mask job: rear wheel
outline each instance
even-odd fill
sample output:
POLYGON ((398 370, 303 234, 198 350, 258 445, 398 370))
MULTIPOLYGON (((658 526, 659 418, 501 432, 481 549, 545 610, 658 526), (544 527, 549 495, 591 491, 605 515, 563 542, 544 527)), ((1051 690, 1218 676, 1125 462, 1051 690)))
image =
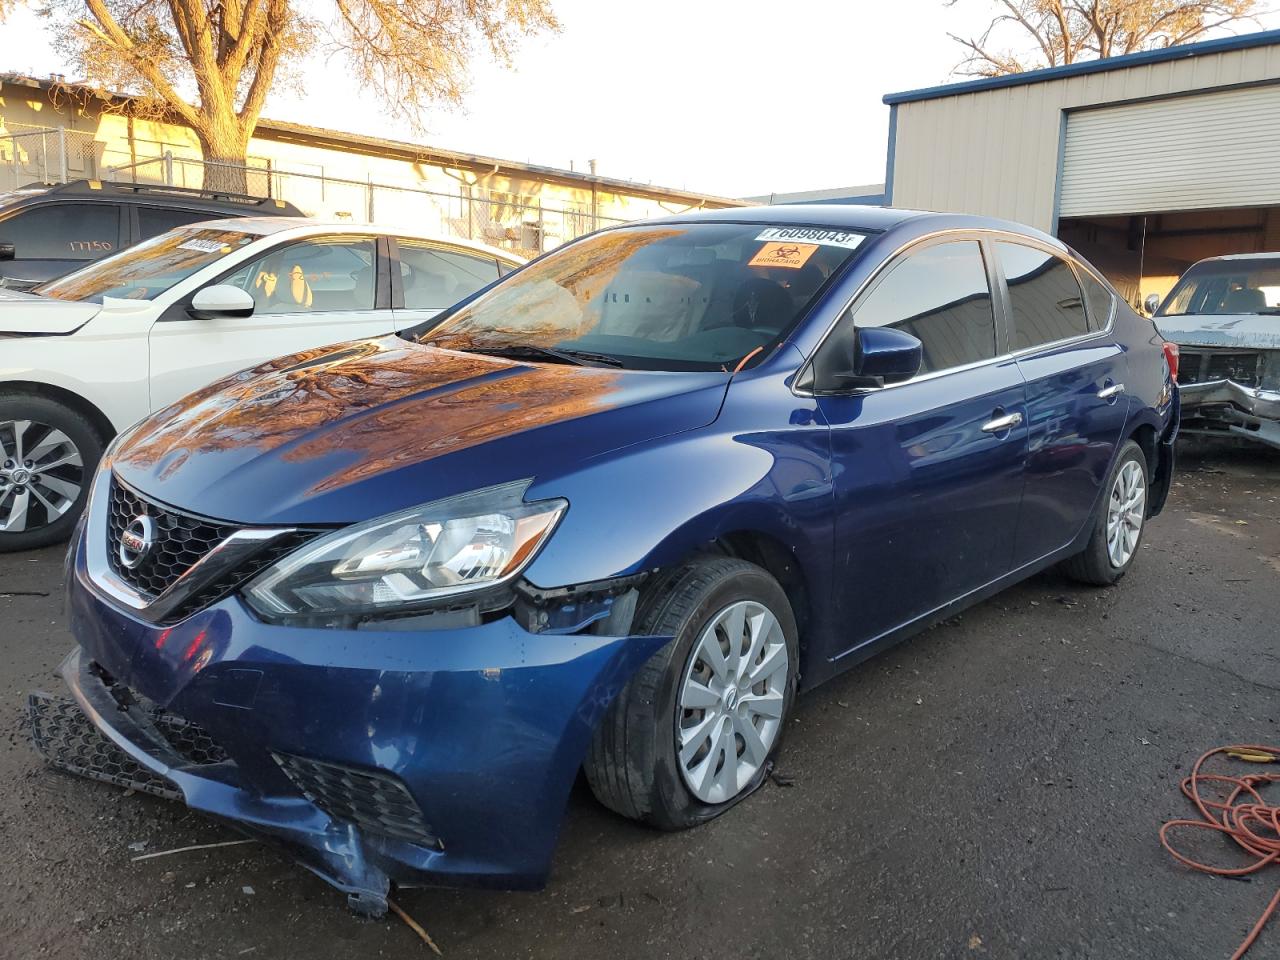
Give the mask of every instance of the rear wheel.
POLYGON ((797 630, 793 613, 782 589, 765 570, 744 561, 727 558, 699 559, 652 584, 637 616, 636 633, 673 634, 675 639, 646 662, 614 701, 594 737, 584 768, 593 792, 603 804, 624 815, 664 829, 681 829, 715 818, 762 783, 777 750, 795 694, 798 664, 797 630))
POLYGON ((1137 443, 1131 440, 1123 445, 1108 478, 1104 496, 1096 509, 1091 537, 1085 550, 1062 563, 1062 570, 1074 579, 1093 585, 1110 585, 1125 574, 1137 556, 1145 526, 1149 487, 1148 466, 1145 454, 1137 443))
POLYGON ((86 417, 64 405, 42 396, 0 393, 0 553, 39 547, 67 539, 87 500, 88 481, 103 452, 103 440, 86 417))

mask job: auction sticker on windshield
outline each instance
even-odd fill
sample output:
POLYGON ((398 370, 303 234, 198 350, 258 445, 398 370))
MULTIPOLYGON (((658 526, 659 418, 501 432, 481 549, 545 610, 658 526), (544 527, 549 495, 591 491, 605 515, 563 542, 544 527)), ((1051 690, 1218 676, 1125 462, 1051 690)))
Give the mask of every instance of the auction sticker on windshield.
POLYGON ((856 249, 865 239, 864 235, 852 232, 812 227, 772 227, 762 231, 755 239, 759 241, 768 241, 815 244, 843 247, 849 249, 856 249))
POLYGON ((179 249, 186 249, 204 253, 221 253, 230 252, 231 247, 220 240, 194 238, 178 245, 179 249))
POLYGON ((747 264, 751 267, 780 267, 792 269, 800 269, 818 248, 818 244, 804 244, 780 242, 767 242, 747 264))

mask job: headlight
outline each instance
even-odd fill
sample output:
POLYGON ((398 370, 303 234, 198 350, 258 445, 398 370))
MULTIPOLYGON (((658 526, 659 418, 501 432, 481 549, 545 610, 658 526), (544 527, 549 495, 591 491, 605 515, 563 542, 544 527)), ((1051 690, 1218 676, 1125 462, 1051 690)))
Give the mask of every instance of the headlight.
POLYGON ((525 567, 549 536, 569 504, 559 499, 525 503, 522 499, 528 480, 476 491, 345 528, 317 540, 274 564, 248 584, 243 596, 263 619, 278 622, 332 615, 395 615, 435 604, 438 600, 510 580, 525 567))

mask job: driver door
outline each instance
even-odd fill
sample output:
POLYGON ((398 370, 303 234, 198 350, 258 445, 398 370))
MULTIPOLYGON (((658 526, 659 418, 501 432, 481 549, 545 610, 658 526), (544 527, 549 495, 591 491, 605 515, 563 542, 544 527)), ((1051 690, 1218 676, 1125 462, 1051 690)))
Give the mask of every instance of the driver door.
POLYGON ((255 298, 255 313, 245 318, 194 319, 185 310, 189 297, 166 312, 150 331, 150 406, 153 411, 225 375, 275 357, 330 344, 383 335, 394 331, 385 271, 378 268, 386 262, 384 242, 372 236, 339 235, 285 243, 213 282, 243 288, 255 298))
POLYGON ((1005 575, 1011 567, 1027 449, 1024 382, 1016 363, 1004 354, 1004 333, 997 325, 992 294, 994 273, 988 248, 976 238, 946 239, 916 245, 898 257, 837 325, 815 358, 817 403, 829 427, 834 485, 834 598, 837 615, 847 624, 846 645, 833 660, 890 634, 1005 575), (839 379, 821 372, 841 368, 840 357, 852 358, 857 327, 890 326, 911 334, 922 342, 923 365, 914 379, 876 389, 840 389, 839 379), (824 393, 823 380, 835 386, 824 393))

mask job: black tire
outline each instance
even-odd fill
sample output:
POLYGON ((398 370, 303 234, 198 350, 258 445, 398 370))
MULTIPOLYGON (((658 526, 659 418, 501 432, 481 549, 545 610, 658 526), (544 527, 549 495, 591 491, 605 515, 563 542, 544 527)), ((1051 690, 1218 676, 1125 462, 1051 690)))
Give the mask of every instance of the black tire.
POLYGON ((587 779, 598 801, 622 815, 667 830, 684 829, 713 819, 753 792, 765 778, 780 745, 795 696, 799 659, 796 621, 788 599, 776 580, 760 567, 738 559, 713 557, 696 559, 649 584, 639 606, 633 633, 674 636, 674 640, 659 651, 641 668, 613 702, 595 733, 584 766, 587 779), (688 790, 679 770, 676 750, 677 698, 694 645, 712 618, 740 599, 763 604, 776 617, 785 639, 788 661, 780 726, 767 756, 748 784, 724 803, 703 803, 688 790))
MULTIPOLYGON (((0 444, 5 447, 5 454, 0 456, 0 525, 7 525, 13 499, 20 486, 13 482, 13 468, 22 465, 14 461, 13 424, 23 421, 32 423, 24 435, 24 450, 29 453, 51 429, 61 431, 75 448, 82 460, 79 469, 71 465, 53 468, 49 475, 65 483, 76 482, 80 488, 70 505, 59 516, 29 493, 27 514, 21 531, 0 531, 0 553, 37 548, 66 540, 84 509, 91 479, 104 450, 104 439, 87 417, 61 403, 43 396, 13 392, 0 392, 0 444)), ((61 501, 48 497, 50 503, 60 507, 61 501)))
POLYGON ((1107 536, 1107 519, 1110 500, 1118 476, 1126 463, 1136 462, 1141 469, 1148 509, 1150 501, 1150 487, 1149 466, 1144 451, 1135 441, 1128 440, 1122 446, 1108 475, 1092 520, 1092 533, 1084 550, 1062 562, 1060 568, 1069 577, 1085 584, 1103 586, 1114 584, 1131 568, 1141 549, 1146 523, 1145 510, 1137 541, 1127 561, 1121 566, 1114 565, 1108 551, 1107 536))

